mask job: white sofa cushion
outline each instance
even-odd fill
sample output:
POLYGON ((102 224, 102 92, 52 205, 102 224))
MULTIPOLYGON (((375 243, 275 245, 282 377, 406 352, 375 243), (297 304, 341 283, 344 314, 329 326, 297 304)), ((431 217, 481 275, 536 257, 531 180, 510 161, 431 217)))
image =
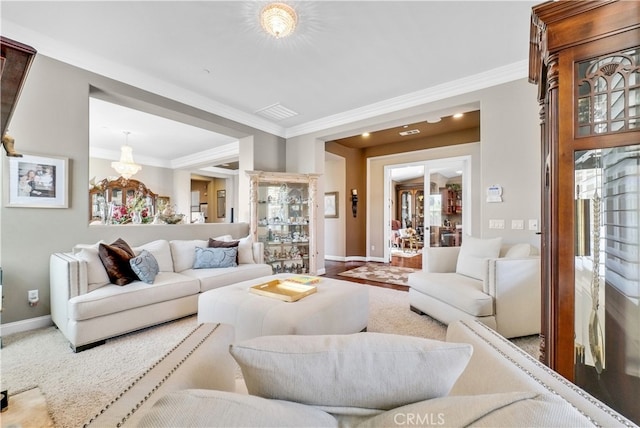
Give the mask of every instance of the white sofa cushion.
POLYGON ((338 422, 334 417, 327 413, 309 406, 297 403, 277 400, 270 400, 259 397, 222 391, 190 389, 171 393, 159 399, 140 421, 137 427, 206 427, 210 426, 225 427, 338 427, 338 422))
POLYGON ((174 272, 181 272, 193 268, 195 257, 195 248, 198 247, 206 248, 208 245, 208 240, 172 240, 169 242, 170 246, 173 263, 174 272))
POLYGON ((419 402, 396 408, 371 418, 358 425, 358 428, 377 427, 415 426, 464 427, 468 426, 481 427, 584 427, 594 425, 565 400, 550 393, 542 394, 531 391, 463 396, 447 396, 419 402))
POLYGON ((240 239, 238 247, 238 264, 254 264, 255 262, 253 256, 253 239, 251 235, 240 239))
POLYGON ((180 273, 190 277, 197 278, 200 282, 200 292, 204 292, 210 290, 252 279, 270 275, 272 274, 272 270, 270 266, 265 264, 241 264, 235 267, 210 269, 188 269, 180 273))
POLYGON ((495 258, 499 256, 502 238, 481 239, 466 235, 462 242, 456 265, 456 273, 480 280, 484 280, 486 264, 485 260, 489 258, 495 258))
POLYGON ((125 286, 119 286, 112 284, 101 287, 93 292, 77 296, 69 300, 68 304, 69 320, 84 320, 162 302, 176 299, 186 296, 198 294, 200 286, 198 280, 181 274, 170 272, 160 272, 156 277, 153 284, 147 284, 141 281, 135 281, 125 286))
POLYGON ((476 317, 490 316, 494 314, 494 298, 483 291, 483 282, 470 277, 453 273, 432 273, 420 271, 409 274, 409 280, 408 280, 411 288, 456 308, 466 313, 476 317))
POLYGON ((140 254, 142 250, 147 250, 153 255, 157 262, 160 272, 174 272, 174 268, 170 245, 167 240, 156 240, 151 242, 132 248, 137 256, 140 254))
POLYGON ((264 336, 232 344, 229 351, 240 365, 249 393, 267 398, 279 399, 319 406, 333 412, 335 408, 358 408, 386 410, 417 401, 446 395, 466 366, 472 353, 472 346, 465 344, 454 344, 415 337, 376 333, 358 333, 350 335, 264 336))
POLYGON ((102 262, 99 257, 98 250, 98 243, 94 246, 85 247, 79 250, 75 257, 86 262, 87 274, 87 290, 81 290, 81 293, 90 292, 110 283, 110 279, 102 262))

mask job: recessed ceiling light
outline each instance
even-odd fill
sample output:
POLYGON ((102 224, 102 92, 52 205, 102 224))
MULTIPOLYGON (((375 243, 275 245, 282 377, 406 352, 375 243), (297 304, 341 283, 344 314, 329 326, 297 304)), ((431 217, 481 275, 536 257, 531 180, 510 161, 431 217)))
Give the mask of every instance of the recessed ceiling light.
POLYGON ((363 138, 364 137, 369 137, 370 135, 370 133, 368 132, 363 133, 361 134, 363 138))
POLYGON ((404 125, 403 128, 405 128, 405 129, 409 127, 409 125, 404 125))
POLYGON ((441 121, 441 117, 437 116, 433 116, 426 119, 426 122, 429 123, 434 124, 432 123, 437 123, 441 121))
POLYGON ((457 113, 453 115, 453 118, 457 119, 463 117, 463 113, 457 113))

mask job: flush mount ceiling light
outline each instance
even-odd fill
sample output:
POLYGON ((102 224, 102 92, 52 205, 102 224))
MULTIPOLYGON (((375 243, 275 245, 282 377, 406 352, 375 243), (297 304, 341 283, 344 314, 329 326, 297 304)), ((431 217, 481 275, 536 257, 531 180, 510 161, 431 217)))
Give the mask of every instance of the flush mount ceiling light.
POLYGON ((261 10, 260 17, 260 22, 265 31, 277 38, 282 38, 291 34, 295 29, 297 22, 297 15, 294 9, 286 4, 282 3, 270 3, 261 10))
POLYGON ((125 138, 125 144, 121 146, 121 154, 119 162, 112 162, 111 165, 121 176, 128 180, 132 176, 134 175, 142 169, 142 167, 134 162, 132 154, 132 147, 128 143, 128 136, 130 132, 124 130, 125 138))

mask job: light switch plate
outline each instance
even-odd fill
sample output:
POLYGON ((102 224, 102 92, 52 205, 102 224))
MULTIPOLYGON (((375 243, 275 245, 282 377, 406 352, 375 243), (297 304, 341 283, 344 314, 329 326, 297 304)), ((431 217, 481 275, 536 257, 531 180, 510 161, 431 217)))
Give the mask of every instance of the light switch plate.
POLYGON ((513 219, 512 221, 511 228, 515 230, 523 230, 524 228, 524 220, 520 219, 513 219))
POLYGON ((504 229, 505 225, 505 223, 504 219, 490 219, 489 222, 489 228, 492 229, 504 229))
POLYGON ((528 224, 529 230, 537 231, 538 229, 538 220, 536 219, 529 219, 528 224))

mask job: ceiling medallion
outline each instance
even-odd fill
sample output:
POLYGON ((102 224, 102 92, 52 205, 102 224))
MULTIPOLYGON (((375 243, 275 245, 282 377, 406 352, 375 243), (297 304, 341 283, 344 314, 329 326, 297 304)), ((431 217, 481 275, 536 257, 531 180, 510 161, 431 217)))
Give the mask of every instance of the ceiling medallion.
POLYGON ((260 22, 265 31, 277 38, 282 38, 291 34, 296 27, 297 21, 297 15, 294 9, 288 5, 283 3, 270 3, 261 10, 260 17, 260 22))

